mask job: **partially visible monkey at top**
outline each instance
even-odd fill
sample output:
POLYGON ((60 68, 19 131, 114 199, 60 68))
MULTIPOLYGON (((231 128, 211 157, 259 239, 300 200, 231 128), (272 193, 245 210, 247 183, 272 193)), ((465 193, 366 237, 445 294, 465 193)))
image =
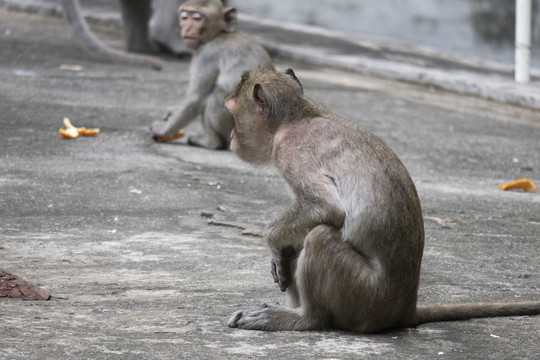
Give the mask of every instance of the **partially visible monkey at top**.
POLYGON ((264 330, 307 330, 336 329, 366 333, 378 332, 392 328, 413 326, 427 322, 457 320, 482 317, 540 314, 540 302, 488 303, 417 306, 417 295, 424 240, 424 228, 420 201, 409 173, 393 151, 379 138, 365 129, 333 114, 304 95, 302 86, 292 70, 282 73, 269 69, 258 69, 244 74, 236 89, 226 100, 225 105, 234 117, 234 128, 231 134, 231 148, 242 160, 255 164, 273 163, 291 189, 295 197, 292 205, 267 227, 264 237, 271 250, 271 274, 281 290, 286 292, 286 305, 268 301, 260 309, 236 312, 229 320, 229 327, 264 330))
POLYGON ((210 149, 226 149, 229 145, 231 131, 233 127, 233 118, 223 105, 225 97, 232 92, 242 73, 260 66, 267 67, 273 66, 269 55, 255 39, 237 30, 237 11, 233 8, 224 9, 220 0, 189 0, 181 5, 178 12, 182 37, 186 46, 194 52, 190 67, 190 80, 187 92, 178 108, 172 112, 166 121, 157 121, 152 124, 152 131, 155 136, 170 136, 201 116, 204 134, 187 138, 189 144, 210 149))

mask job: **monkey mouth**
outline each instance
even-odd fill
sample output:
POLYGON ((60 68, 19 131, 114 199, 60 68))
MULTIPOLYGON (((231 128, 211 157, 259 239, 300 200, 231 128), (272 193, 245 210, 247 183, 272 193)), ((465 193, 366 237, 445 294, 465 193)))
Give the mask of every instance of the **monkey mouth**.
POLYGON ((192 50, 196 50, 204 43, 199 39, 201 38, 190 36, 185 36, 187 37, 183 37, 183 41, 186 47, 192 50))

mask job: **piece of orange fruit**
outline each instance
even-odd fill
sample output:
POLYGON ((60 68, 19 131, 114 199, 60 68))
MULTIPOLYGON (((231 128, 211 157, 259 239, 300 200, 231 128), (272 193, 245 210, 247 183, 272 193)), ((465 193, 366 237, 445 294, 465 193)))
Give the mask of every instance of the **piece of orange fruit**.
POLYGON ((82 128, 77 128, 79 135, 86 136, 94 136, 98 134, 100 130, 98 128, 92 129, 88 129, 84 127, 80 127, 82 128))
POLYGON ((156 142, 168 142, 182 137, 185 135, 185 131, 182 129, 180 129, 177 133, 170 136, 155 136, 153 137, 156 142))
POLYGON ((67 129, 59 129, 59 134, 65 138, 70 139, 78 138, 79 134, 78 129, 73 126, 68 118, 64 118, 63 122, 66 128, 67 129))
POLYGON ((72 125, 69 118, 64 118, 63 122, 66 129, 59 129, 59 134, 67 139, 76 139, 79 135, 86 136, 94 136, 99 133, 99 129, 87 129, 84 127, 77 128, 72 125))
POLYGON ((499 185, 500 190, 506 190, 521 189, 526 192, 536 192, 537 188, 535 184, 530 180, 525 178, 508 183, 499 185))

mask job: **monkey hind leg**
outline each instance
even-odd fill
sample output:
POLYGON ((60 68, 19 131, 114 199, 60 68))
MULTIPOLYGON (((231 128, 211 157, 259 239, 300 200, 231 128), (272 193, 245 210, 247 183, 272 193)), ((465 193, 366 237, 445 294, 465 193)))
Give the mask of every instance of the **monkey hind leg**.
POLYGON ((219 138, 208 138, 207 136, 201 135, 193 135, 188 138, 188 143, 189 145, 208 149, 213 150, 222 150, 225 148, 222 141, 221 142, 219 138))
POLYGON ((227 149, 229 146, 230 136, 233 126, 233 119, 231 114, 226 109, 223 104, 223 100, 226 95, 217 90, 209 97, 202 119, 203 128, 204 132, 204 136, 191 136, 188 141, 190 145, 202 147, 209 149, 216 150, 227 149))
POLYGON ((239 311, 230 318, 228 326, 233 327, 273 331, 280 330, 318 330, 332 328, 364 332, 371 332, 373 327, 370 317, 370 312, 376 299, 370 286, 375 276, 374 270, 361 255, 342 239, 340 232, 331 226, 318 225, 306 237, 303 250, 299 254, 291 286, 287 290, 288 303, 294 308, 267 302, 261 309, 247 312, 239 311))
POLYGON ((331 226, 325 225, 318 225, 307 236, 304 243, 304 247, 298 259, 295 282, 298 290, 301 306, 305 314, 319 322, 322 328, 329 328, 366 333, 374 332, 381 326, 385 327, 384 322, 378 314, 385 311, 381 307, 381 291, 377 290, 379 283, 379 269, 371 264, 367 258, 343 239, 339 230, 331 226))

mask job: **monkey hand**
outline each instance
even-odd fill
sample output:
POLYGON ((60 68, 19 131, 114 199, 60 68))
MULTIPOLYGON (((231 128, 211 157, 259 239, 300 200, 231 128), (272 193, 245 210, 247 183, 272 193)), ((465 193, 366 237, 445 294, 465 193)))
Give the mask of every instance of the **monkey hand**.
POLYGON ((285 259, 282 258, 278 259, 273 259, 271 263, 271 272, 275 283, 279 285, 281 291, 284 292, 290 284, 291 282, 290 262, 285 259))
POLYGON ((175 132, 173 128, 171 128, 170 123, 167 121, 157 121, 152 124, 151 129, 151 130, 155 136, 160 137, 167 137, 173 135, 175 132))
POLYGON ((291 264, 295 256, 294 248, 290 247, 286 247, 280 251, 280 255, 272 259, 271 264, 271 272, 275 283, 279 285, 281 291, 284 292, 291 283, 292 281, 291 264))

